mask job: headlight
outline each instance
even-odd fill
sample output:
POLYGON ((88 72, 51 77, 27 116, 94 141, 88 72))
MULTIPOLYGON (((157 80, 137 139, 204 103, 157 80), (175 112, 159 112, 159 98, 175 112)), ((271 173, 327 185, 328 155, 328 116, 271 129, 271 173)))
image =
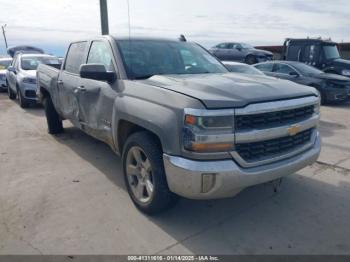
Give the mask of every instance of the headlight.
POLYGON ((28 84, 36 84, 36 79, 32 78, 29 78, 25 77, 26 78, 23 78, 22 82, 28 84))
POLYGON ((225 152, 232 151, 234 147, 234 110, 217 110, 213 111, 190 109, 185 109, 183 135, 183 148, 189 151, 202 153, 215 152, 225 152))
POLYGON ((350 76, 350 70, 349 69, 345 69, 343 70, 342 70, 341 74, 345 76, 350 76))

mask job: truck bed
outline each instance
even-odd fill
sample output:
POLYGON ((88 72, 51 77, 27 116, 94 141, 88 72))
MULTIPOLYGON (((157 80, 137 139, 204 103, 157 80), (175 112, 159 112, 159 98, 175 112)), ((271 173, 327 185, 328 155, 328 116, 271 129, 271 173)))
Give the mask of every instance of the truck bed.
POLYGON ((43 64, 41 64, 38 66, 37 73, 37 84, 39 88, 37 89, 43 88, 50 92, 52 89, 52 88, 56 87, 59 74, 60 70, 52 66, 43 64))

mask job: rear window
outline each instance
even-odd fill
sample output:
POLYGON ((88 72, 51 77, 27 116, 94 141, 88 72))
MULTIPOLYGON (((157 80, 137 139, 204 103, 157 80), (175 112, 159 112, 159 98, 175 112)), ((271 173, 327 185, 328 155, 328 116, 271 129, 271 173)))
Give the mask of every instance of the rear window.
POLYGON ((76 74, 80 73, 79 72, 80 65, 85 63, 85 58, 87 42, 79 42, 77 43, 72 43, 70 47, 66 57, 65 66, 65 71, 76 74))

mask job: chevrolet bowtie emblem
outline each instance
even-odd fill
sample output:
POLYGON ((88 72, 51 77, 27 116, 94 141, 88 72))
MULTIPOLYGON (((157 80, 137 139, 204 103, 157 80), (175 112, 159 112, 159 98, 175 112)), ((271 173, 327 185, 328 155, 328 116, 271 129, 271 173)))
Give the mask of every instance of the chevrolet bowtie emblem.
POLYGON ((300 127, 299 125, 293 125, 291 126, 287 129, 287 130, 290 136, 293 136, 299 133, 301 128, 300 127))

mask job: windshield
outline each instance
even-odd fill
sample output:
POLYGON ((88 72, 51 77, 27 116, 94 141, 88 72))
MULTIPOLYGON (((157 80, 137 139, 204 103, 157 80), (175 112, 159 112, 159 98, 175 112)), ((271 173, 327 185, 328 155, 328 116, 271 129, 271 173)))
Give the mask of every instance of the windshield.
POLYGON ((241 43, 242 48, 250 49, 254 47, 253 46, 249 44, 243 43, 241 43))
POLYGON ((326 59, 335 59, 340 57, 337 47, 334 45, 325 45, 324 47, 323 45, 324 54, 326 59))
POLYGON ((11 60, 0 60, 0 70, 2 70, 6 69, 10 66, 11 62, 11 60))
POLYGON ((261 75, 265 75, 262 72, 255 68, 251 66, 247 65, 239 65, 225 64, 226 68, 231 72, 242 73, 246 74, 261 75))
POLYGON ((26 56, 21 58, 21 68, 24 70, 36 70, 39 64, 42 63, 42 64, 55 65, 60 64, 58 58, 47 56, 26 56))
POLYGON ((177 74, 194 74, 217 73, 225 73, 229 71, 214 57, 201 47, 195 44, 186 42, 182 42, 155 40, 118 40, 117 44, 120 50, 128 78, 133 79, 145 79, 154 75, 177 74))

